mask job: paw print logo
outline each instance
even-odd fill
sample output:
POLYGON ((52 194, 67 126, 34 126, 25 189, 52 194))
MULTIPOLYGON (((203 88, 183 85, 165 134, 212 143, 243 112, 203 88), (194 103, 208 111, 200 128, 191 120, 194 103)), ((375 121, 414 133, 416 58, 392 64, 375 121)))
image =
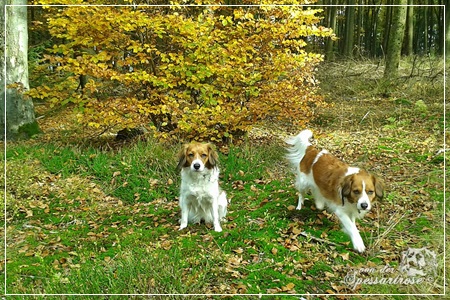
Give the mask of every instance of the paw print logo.
POLYGON ((400 271, 406 274, 411 277, 424 276, 436 276, 437 270, 437 261, 435 252, 425 248, 410 248, 402 253, 401 261, 399 267, 400 271))

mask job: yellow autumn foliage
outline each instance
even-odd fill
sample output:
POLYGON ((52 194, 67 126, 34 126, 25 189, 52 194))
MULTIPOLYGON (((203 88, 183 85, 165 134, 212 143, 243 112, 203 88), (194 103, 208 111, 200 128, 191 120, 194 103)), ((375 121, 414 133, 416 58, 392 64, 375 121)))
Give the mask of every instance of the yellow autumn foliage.
MULTIPOLYGON (((272 5, 254 6, 183 6, 187 1, 174 1, 172 6, 82 6, 48 7, 48 30, 56 42, 44 57, 37 71, 45 73, 47 80, 29 92, 32 97, 46 99, 56 105, 72 102, 79 110, 79 123, 98 128, 117 128, 145 126, 161 137, 175 136, 187 139, 222 141, 241 137, 259 122, 270 119, 287 121, 295 125, 302 125, 312 117, 315 108, 323 104, 314 80, 314 70, 322 56, 304 50, 310 40, 332 36, 331 30, 316 26, 319 21, 319 10, 298 6, 276 6, 272 5), (85 85, 80 86, 80 76, 86 79, 85 85)), ((38 4, 55 4, 53 0, 37 0, 38 4)), ((57 3, 86 3, 75 0, 61 0, 57 3)), ((193 4, 213 4, 208 1, 196 0, 193 4)), ((251 4, 250 1, 242 0, 238 4, 251 4)), ((302 4, 301 0, 288 3, 302 4)), ((96 5, 100 1, 87 1, 96 5)), ((104 0, 103 4, 116 2, 104 0)), ((277 4, 287 4, 286 0, 277 4)))

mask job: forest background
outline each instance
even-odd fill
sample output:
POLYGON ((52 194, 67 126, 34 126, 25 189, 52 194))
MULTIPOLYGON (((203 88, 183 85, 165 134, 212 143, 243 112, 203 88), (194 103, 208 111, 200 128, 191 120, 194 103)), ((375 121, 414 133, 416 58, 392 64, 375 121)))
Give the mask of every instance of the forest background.
MULTIPOLYGON (((148 129, 165 139, 173 135, 178 139, 206 138, 216 142, 238 140, 258 122, 272 118, 300 126, 313 117, 314 109, 324 104, 317 92, 318 87, 314 75, 315 68, 323 58, 332 61, 334 57, 359 58, 386 58, 384 79, 397 78, 400 55, 443 55, 445 43, 450 37, 444 37, 444 30, 448 23, 444 19, 444 6, 437 2, 405 6, 407 1, 383 3, 363 3, 357 6, 351 1, 348 6, 328 6, 307 8, 303 6, 280 7, 264 6, 260 9, 254 6, 152 7, 113 7, 73 6, 68 8, 33 6, 29 7, 27 17, 30 25, 29 50, 31 78, 31 89, 27 95, 34 99, 47 100, 52 105, 74 104, 79 111, 78 122, 103 132, 134 128, 148 129)), ((143 2, 114 1, 108 4, 121 5, 160 4, 143 2)), ((31 3, 42 4, 61 3, 43 0, 31 3)), ((231 2, 224 5, 244 5, 253 3, 231 2)), ((28 82, 21 82, 21 88, 28 91, 28 82)), ((21 68, 11 67, 6 69, 22 73, 21 68)), ((27 113, 28 123, 33 123, 32 113, 27 113)), ((86 3, 68 0, 68 4, 86 3)), ((211 4, 207 1, 195 3, 206 5, 211 4)), ((10 107, 10 120, 15 110, 10 107)), ((13 48, 8 56, 13 58, 13 48)))

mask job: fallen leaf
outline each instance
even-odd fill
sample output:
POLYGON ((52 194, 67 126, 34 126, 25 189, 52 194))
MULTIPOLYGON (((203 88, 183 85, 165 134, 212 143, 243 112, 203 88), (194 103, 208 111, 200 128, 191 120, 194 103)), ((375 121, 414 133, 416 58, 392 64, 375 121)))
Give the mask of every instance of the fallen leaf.
POLYGON ((349 253, 348 252, 346 253, 339 254, 342 258, 344 260, 349 260, 349 253))
POLYGON ((268 199, 264 199, 264 200, 260 202, 260 207, 264 206, 266 204, 269 202, 268 199))
POLYGON ((282 291, 285 292, 285 291, 289 291, 293 290, 293 289, 295 286, 296 285, 292 283, 288 283, 287 285, 282 287, 282 291))
POLYGON ((236 248, 238 249, 234 249, 233 252, 240 254, 244 252, 245 251, 241 248, 236 248))

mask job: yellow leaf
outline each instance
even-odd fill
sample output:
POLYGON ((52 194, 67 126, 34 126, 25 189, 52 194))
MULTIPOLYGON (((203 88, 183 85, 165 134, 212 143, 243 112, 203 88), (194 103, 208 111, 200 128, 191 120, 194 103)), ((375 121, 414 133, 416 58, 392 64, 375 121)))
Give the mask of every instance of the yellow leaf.
POLYGON ((342 258, 344 260, 349 260, 349 253, 348 252, 346 253, 339 254, 342 258))
POLYGON ((292 283, 288 283, 287 285, 282 287, 282 291, 284 292, 293 290, 295 286, 296 285, 292 283))

